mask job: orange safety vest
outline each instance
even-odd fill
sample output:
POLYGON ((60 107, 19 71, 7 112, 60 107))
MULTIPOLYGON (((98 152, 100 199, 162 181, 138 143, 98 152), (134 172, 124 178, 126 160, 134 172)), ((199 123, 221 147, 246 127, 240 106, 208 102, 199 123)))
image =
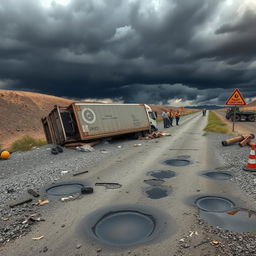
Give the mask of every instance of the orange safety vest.
POLYGON ((179 111, 178 113, 177 111, 175 114, 176 117, 179 117, 180 115, 179 111))
POLYGON ((174 115, 174 113, 172 112, 167 113, 169 114, 169 117, 173 117, 174 115))

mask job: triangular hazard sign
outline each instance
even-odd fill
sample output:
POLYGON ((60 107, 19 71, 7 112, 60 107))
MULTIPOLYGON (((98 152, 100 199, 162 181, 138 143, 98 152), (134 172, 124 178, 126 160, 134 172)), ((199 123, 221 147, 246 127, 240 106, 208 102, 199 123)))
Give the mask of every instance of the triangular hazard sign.
POLYGON ((225 104, 226 105, 246 105, 246 103, 243 97, 238 89, 235 89, 233 93, 229 98, 225 104))

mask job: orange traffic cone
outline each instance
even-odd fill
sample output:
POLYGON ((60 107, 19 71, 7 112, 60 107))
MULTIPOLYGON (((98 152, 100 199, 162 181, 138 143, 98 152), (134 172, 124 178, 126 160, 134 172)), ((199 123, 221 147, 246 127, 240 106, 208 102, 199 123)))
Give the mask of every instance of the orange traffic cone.
POLYGON ((251 149, 247 165, 245 166, 247 167, 242 168, 246 171, 256 171, 256 163, 255 148, 255 144, 251 144, 251 149))

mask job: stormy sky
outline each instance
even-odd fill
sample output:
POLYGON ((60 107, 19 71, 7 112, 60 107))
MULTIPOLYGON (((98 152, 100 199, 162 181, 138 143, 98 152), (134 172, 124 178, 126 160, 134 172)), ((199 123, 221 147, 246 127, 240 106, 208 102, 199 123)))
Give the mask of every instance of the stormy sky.
POLYGON ((26 90, 79 99, 112 99, 116 101, 170 104, 174 105, 223 104, 235 88, 239 88, 244 96, 249 101, 256 97, 256 0, 250 0, 61 0, 0 0, 0 89, 26 90))

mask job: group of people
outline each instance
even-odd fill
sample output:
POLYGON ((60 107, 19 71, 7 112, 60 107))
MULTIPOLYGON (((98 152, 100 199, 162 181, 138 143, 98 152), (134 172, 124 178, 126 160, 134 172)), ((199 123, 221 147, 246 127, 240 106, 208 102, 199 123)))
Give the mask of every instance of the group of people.
POLYGON ((168 127, 173 126, 173 120, 175 117, 176 123, 177 127, 179 124, 180 117, 180 113, 181 112, 177 111, 175 113, 172 111, 168 111, 170 112, 163 111, 162 114, 162 116, 164 124, 164 128, 170 128, 168 127))

